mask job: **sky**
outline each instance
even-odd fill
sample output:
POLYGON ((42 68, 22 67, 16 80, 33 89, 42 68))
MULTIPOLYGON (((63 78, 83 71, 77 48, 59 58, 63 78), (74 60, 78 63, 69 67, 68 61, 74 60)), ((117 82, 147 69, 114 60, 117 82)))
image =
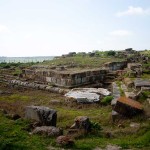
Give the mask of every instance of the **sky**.
POLYGON ((122 50, 126 48, 132 48, 138 50, 150 49, 150 43, 149 39, 150 31, 150 0, 0 0, 0 56, 18 57, 25 56, 57 56, 71 52, 87 52, 95 50, 122 50))

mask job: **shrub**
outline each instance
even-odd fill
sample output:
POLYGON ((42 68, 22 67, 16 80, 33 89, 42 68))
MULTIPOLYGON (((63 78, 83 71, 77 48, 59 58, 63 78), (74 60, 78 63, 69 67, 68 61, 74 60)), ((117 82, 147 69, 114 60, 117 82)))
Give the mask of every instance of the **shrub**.
POLYGON ((113 96, 108 96, 104 97, 101 101, 101 103, 105 105, 110 104, 111 100, 112 102, 113 96))
POLYGON ((102 130, 102 128, 98 122, 91 122, 91 129, 93 130, 97 130, 98 131, 102 130))

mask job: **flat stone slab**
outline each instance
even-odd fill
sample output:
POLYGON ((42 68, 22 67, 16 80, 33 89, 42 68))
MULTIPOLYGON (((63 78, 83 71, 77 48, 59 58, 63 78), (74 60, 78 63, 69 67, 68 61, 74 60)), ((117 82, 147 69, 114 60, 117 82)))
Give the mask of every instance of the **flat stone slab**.
POLYGON ((78 103, 92 103, 100 101, 100 95, 102 95, 107 96, 111 94, 112 93, 107 90, 108 89, 99 88, 76 88, 72 90, 65 94, 66 97, 72 98, 76 99, 78 103))
POLYGON ((144 79, 138 78, 134 80, 134 84, 136 88, 139 87, 150 87, 150 80, 146 79, 144 79))
POLYGON ((56 110, 51 109, 47 107, 41 106, 27 106, 25 110, 25 117, 26 119, 30 119, 38 122, 42 124, 43 125, 52 126, 56 126, 57 117, 57 113, 56 110))
POLYGON ((141 104, 138 102, 134 100, 124 97, 120 97, 117 101, 115 107, 114 105, 114 110, 120 114, 126 116, 131 116, 135 115, 139 113, 142 113, 143 112, 143 108, 142 104, 141 104))

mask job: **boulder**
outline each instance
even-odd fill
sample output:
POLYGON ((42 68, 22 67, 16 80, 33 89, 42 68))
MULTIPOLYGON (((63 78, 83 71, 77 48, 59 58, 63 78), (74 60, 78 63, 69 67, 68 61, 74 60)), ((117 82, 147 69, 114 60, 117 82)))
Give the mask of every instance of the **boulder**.
POLYGON ((143 112, 143 108, 142 104, 141 104, 138 102, 134 100, 124 97, 120 97, 117 101, 115 106, 114 107, 114 111, 115 111, 120 114, 126 116, 133 116, 135 115, 143 112))
POLYGON ((69 128, 72 129, 84 129, 85 132, 89 132, 91 129, 91 123, 88 117, 86 116, 80 116, 76 117, 74 121, 76 122, 69 128))
POLYGON ((27 106, 25 112, 25 118, 33 120, 39 122, 43 125, 52 126, 56 126, 57 117, 57 113, 56 110, 50 109, 48 107, 40 106, 27 106))
POLYGON ((32 134, 37 134, 44 135, 52 137, 55 137, 63 134, 63 130, 59 128, 57 128, 53 126, 42 126, 40 127, 36 127, 32 132, 32 134))
POLYGON ((58 138, 57 136, 56 142, 58 145, 63 146, 70 146, 74 145, 74 140, 69 136, 59 136, 58 138))

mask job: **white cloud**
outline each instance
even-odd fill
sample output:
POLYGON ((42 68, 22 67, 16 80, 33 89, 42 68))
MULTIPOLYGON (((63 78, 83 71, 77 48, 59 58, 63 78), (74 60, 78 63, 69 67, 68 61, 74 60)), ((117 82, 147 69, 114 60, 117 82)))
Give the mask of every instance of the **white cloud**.
POLYGON ((9 33, 9 29, 5 26, 4 25, 0 25, 0 33, 9 33))
POLYGON ((128 10, 120 12, 119 12, 115 15, 118 17, 124 16, 135 15, 150 15, 150 9, 144 9, 141 7, 136 7, 130 6, 129 5, 128 10))
POLYGON ((110 35, 117 36, 129 36, 133 34, 131 31, 125 30, 117 30, 110 32, 110 35))

